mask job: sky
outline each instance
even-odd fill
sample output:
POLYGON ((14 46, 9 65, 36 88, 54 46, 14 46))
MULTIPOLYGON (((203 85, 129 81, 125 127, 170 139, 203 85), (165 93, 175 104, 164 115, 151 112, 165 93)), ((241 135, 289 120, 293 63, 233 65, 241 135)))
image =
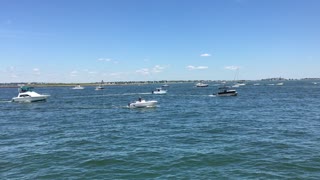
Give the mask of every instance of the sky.
POLYGON ((0 83, 15 82, 57 82, 70 83, 113 81, 193 80, 232 80, 236 79, 257 80, 265 78, 281 77, 286 78, 320 78, 320 0, 314 0, 0 0, 0 83))

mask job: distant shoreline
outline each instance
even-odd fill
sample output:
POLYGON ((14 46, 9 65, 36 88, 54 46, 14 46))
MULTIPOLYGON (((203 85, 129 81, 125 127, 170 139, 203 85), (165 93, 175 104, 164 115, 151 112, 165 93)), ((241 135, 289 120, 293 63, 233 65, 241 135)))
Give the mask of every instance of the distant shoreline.
MULTIPOLYGON (((225 82, 230 83, 235 81, 231 80, 177 80, 167 81, 161 80, 163 81, 129 81, 109 82, 104 82, 103 85, 106 86, 116 86, 137 85, 158 84, 169 84, 188 83, 196 83, 200 82, 213 83, 220 83, 225 82)), ((0 88, 16 88, 21 86, 22 85, 32 86, 37 87, 72 87, 77 85, 86 86, 97 86, 101 84, 100 82, 82 83, 55 83, 35 82, 30 83, 24 82, 14 82, 12 83, 0 83, 0 88)), ((316 81, 320 81, 320 78, 312 78, 294 79, 274 78, 267 78, 269 79, 253 80, 239 80, 236 82, 248 82, 269 81, 296 81, 303 80, 316 81)))

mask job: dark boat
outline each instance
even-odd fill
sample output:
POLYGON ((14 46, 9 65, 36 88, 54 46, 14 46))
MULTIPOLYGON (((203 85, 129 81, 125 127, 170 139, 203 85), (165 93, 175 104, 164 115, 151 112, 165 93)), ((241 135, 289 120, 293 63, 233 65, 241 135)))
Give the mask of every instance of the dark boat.
POLYGON ((237 91, 233 89, 228 89, 228 87, 227 87, 218 88, 221 90, 215 95, 220 96, 237 96, 237 91))

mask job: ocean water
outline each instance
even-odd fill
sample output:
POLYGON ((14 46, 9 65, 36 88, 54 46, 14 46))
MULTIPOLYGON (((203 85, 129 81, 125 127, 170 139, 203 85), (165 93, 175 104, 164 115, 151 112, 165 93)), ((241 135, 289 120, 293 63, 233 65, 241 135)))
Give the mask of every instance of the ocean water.
POLYGON ((197 88, 192 84, 170 84, 167 95, 152 95, 151 91, 159 85, 125 86, 107 86, 105 90, 95 92, 94 87, 87 87, 83 90, 72 90, 68 87, 35 88, 37 93, 46 93, 51 95, 47 102, 31 103, 10 103, 11 98, 17 95, 17 89, 7 88, 0 88, 0 179, 320 179, 320 83, 315 85, 308 81, 290 81, 281 86, 264 85, 261 81, 259 86, 248 85, 237 88, 239 95, 235 97, 216 97, 211 94, 217 92, 218 85, 211 83, 208 88, 197 88), (148 100, 156 100, 160 103, 155 108, 137 109, 126 108, 128 102, 136 100, 139 96, 148 100))

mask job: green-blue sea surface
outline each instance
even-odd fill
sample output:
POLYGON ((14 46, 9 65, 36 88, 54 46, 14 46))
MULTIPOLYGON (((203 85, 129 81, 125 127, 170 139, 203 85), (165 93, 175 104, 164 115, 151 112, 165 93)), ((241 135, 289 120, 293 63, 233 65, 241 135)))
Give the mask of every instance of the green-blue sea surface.
POLYGON ((197 88, 192 84, 170 84, 167 95, 154 95, 150 92, 161 85, 121 86, 107 86, 103 91, 94 91, 95 87, 87 87, 83 90, 73 90, 69 87, 34 88, 35 92, 51 95, 46 102, 30 103, 11 103, 11 98, 17 95, 17 88, 0 88, 0 179, 320 179, 320 83, 316 84, 309 81, 285 81, 283 86, 271 85, 272 82, 261 82, 259 86, 253 86, 254 81, 238 88, 238 97, 216 97, 211 94, 218 92, 218 84, 210 83, 208 88, 197 88), (136 109, 128 109, 126 104, 140 97, 149 100, 157 100, 158 104, 156 108, 136 109))

